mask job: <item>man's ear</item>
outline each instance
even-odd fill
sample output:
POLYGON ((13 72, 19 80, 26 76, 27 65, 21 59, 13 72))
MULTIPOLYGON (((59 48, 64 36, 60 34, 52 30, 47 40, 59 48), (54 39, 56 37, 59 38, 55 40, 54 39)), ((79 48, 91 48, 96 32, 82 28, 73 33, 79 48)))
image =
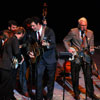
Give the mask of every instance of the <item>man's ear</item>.
POLYGON ((12 28, 8 27, 9 30, 12 30, 10 29, 12 28))

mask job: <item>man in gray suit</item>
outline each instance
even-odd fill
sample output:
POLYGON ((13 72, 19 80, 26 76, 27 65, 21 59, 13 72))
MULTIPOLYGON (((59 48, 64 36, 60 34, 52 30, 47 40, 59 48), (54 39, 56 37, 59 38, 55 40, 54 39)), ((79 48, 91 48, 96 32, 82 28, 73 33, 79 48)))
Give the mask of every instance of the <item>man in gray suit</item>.
POLYGON ((71 29, 67 36, 65 37, 63 41, 66 49, 67 49, 67 51, 73 54, 73 58, 71 62, 72 66, 71 67, 71 72, 72 80, 73 88, 75 95, 75 99, 77 100, 81 99, 79 97, 80 92, 78 88, 79 84, 79 73, 82 66, 82 68, 84 74, 85 80, 86 92, 90 98, 92 98, 94 100, 98 100, 98 99, 94 94, 94 90, 92 76, 92 72, 91 63, 92 61, 90 55, 87 53, 93 54, 94 52, 94 36, 93 31, 92 31, 88 29, 87 28, 87 19, 84 17, 83 17, 78 20, 78 28, 75 28, 71 29))

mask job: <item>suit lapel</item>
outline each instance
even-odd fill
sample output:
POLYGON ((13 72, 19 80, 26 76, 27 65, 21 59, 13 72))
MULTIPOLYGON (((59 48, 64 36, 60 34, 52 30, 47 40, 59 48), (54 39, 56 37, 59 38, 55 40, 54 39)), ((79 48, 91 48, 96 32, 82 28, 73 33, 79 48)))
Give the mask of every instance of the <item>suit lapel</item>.
POLYGON ((44 37, 46 28, 44 25, 42 29, 41 37, 40 41, 42 41, 44 37))
POLYGON ((79 28, 76 33, 77 33, 77 36, 79 44, 83 43, 82 42, 80 35, 80 33, 79 28))

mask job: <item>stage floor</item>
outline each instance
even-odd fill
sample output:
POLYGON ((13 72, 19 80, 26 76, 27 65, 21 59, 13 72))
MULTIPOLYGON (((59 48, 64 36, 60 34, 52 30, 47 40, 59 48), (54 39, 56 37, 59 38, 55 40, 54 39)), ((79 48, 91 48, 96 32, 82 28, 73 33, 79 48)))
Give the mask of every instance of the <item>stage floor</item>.
MULTIPOLYGON (((68 75, 70 76, 66 75, 65 78, 65 81, 64 78, 63 74, 62 76, 61 73, 63 70, 63 66, 64 60, 62 59, 58 59, 57 66, 56 76, 55 81, 54 91, 53 100, 75 100, 74 98, 74 94, 73 90, 72 85, 70 74, 68 75)), ((94 60, 97 68, 97 71, 96 68, 93 68, 93 74, 92 79, 93 77, 93 82, 95 93, 95 95, 99 97, 100 99, 100 80, 98 72, 99 74, 100 72, 100 60, 99 62, 100 58, 100 49, 96 49, 95 52, 95 53, 93 57, 94 60)), ((79 88, 81 92, 80 96, 80 100, 85 100, 86 98, 86 92, 85 87, 83 73, 81 69, 80 73, 79 84, 79 88)), ((27 98, 16 91, 15 90, 15 95, 16 99, 21 100, 32 100, 28 98, 27 98)), ((58 44, 60 45, 57 45, 57 51, 59 52, 64 51, 64 48, 62 44, 58 44)), ((87 100, 92 100, 88 97, 87 95, 87 100)), ((35 92, 34 88, 33 91, 34 92, 35 92)), ((46 92, 46 87, 45 90, 46 92)))

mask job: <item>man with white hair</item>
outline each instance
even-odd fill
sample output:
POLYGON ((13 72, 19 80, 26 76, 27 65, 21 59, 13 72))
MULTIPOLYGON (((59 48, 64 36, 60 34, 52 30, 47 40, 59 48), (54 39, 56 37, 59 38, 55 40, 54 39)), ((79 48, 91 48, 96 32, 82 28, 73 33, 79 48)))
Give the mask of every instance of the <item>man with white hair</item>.
POLYGON ((93 31, 92 31, 88 29, 87 30, 87 25, 88 23, 86 18, 84 17, 80 17, 82 18, 78 19, 78 27, 76 28, 71 29, 67 36, 65 37, 63 41, 65 46, 66 50, 74 55, 74 59, 71 62, 71 72, 72 80, 73 88, 75 95, 75 99, 77 100, 81 99, 79 97, 80 92, 78 88, 79 84, 79 73, 81 68, 82 68, 85 80, 86 92, 91 99, 92 97, 92 100, 98 100, 98 98, 94 94, 94 90, 92 76, 92 67, 91 69, 92 60, 89 54, 87 53, 93 54, 94 52, 94 36, 93 31), (70 42, 70 46, 69 44, 70 42))

